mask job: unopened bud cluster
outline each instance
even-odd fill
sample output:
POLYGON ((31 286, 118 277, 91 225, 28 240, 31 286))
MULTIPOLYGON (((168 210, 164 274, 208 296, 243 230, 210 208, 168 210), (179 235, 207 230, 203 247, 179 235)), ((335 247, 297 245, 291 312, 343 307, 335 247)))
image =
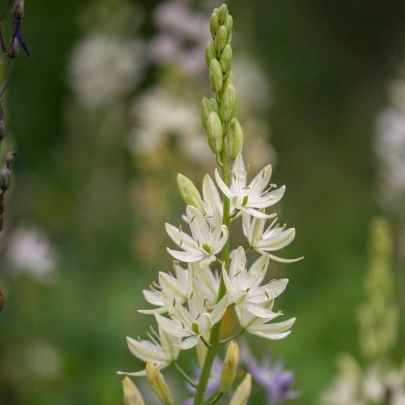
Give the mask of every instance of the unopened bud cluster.
POLYGON ((215 9, 210 20, 210 31, 213 39, 207 44, 205 54, 206 63, 209 70, 209 77, 212 89, 216 95, 215 99, 203 98, 201 108, 201 114, 202 122, 208 136, 208 143, 213 153, 220 153, 223 147, 224 139, 229 134, 230 155, 234 159, 242 152, 243 142, 243 134, 240 124, 234 116, 236 107, 236 92, 233 83, 233 76, 231 68, 232 64, 232 49, 231 44, 232 38, 233 18, 229 13, 226 5, 222 5, 219 9, 215 9))

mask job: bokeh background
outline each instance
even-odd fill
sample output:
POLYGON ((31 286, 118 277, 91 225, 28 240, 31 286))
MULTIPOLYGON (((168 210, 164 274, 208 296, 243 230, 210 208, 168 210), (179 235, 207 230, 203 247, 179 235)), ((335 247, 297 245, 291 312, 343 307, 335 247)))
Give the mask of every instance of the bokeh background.
MULTIPOLYGON (((8 137, 2 151, 15 147, 22 155, 14 166, 14 184, 6 202, 6 228, 1 237, 0 287, 7 299, 0 320, 0 405, 121 405, 121 377, 114 374, 118 370, 137 371, 142 365, 128 352, 124 337, 142 335, 151 319, 136 312, 145 306, 141 291, 163 270, 169 270, 171 261, 164 248, 169 242, 163 227, 164 222, 179 223, 184 205, 177 194, 175 176, 180 171, 200 184, 205 172, 212 174, 216 163, 207 149, 199 116, 200 98, 210 94, 203 56, 211 8, 220 5, 214 1, 105 0, 56 2, 27 0, 23 31, 34 57, 32 61, 20 54, 5 101, 8 137)), ((286 315, 299 318, 290 337, 277 343, 248 338, 258 357, 270 352, 296 374, 295 388, 303 392, 295 403, 313 405, 335 372, 335 356, 342 351, 358 354, 356 309, 364 297, 363 280, 367 265, 367 228, 372 217, 381 213, 393 221, 396 244, 394 266, 398 302, 403 312, 405 303, 404 286, 405 93, 404 89, 405 33, 405 3, 398 1, 305 1, 233 0, 228 3, 235 22, 235 81, 239 99, 238 115, 245 132, 247 160, 255 171, 269 161, 275 165, 273 182, 287 185, 287 193, 277 210, 283 220, 298 230, 295 242, 282 254, 289 257, 305 256, 305 260, 288 266, 272 265, 272 277, 289 277, 289 287, 277 303, 286 315)), ((399 361, 403 356, 400 347, 394 357, 399 361)), ((404 315, 399 335, 404 337, 404 315)), ((184 358, 190 369, 194 360, 184 358)))

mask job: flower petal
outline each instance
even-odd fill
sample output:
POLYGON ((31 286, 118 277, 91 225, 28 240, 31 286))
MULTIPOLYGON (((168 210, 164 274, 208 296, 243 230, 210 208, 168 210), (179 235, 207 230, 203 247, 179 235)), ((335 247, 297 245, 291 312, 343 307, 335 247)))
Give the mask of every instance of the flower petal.
POLYGON ((202 187, 203 199, 206 204, 206 209, 207 215, 213 215, 214 209, 216 207, 221 210, 222 208, 222 203, 220 195, 216 186, 212 178, 208 174, 204 176, 202 187))
POLYGON ((296 233, 294 228, 291 228, 284 231, 282 231, 271 237, 267 239, 263 239, 255 243, 255 247, 258 248, 269 251, 274 251, 279 250, 291 243, 294 239, 296 233))
POLYGON ((187 216, 189 220, 189 224, 192 234, 194 240, 200 242, 200 247, 204 244, 209 244, 210 238, 209 234, 210 232, 209 226, 207 220, 201 212, 195 207, 191 206, 187 206, 186 210, 187 216))
POLYGON ((220 176, 217 169, 215 169, 215 179, 218 186, 225 196, 230 199, 233 197, 233 194, 232 194, 230 189, 225 183, 220 176))
POLYGON ((226 294, 219 302, 210 315, 211 315, 212 323, 213 325, 219 322, 223 317, 227 309, 228 305, 228 294, 226 294))
POLYGON ((173 257, 178 260, 184 262, 196 262, 203 259, 205 255, 201 252, 196 252, 186 251, 188 252, 183 251, 171 250, 173 249, 166 248, 167 252, 173 257))
POLYGON ((260 195, 265 189, 270 180, 272 173, 272 166, 269 164, 259 172, 251 182, 249 185, 249 196, 253 196, 260 195))
POLYGON ((159 326, 161 326, 164 331, 173 336, 180 337, 186 337, 190 335, 190 332, 185 329, 182 328, 179 322, 166 318, 159 314, 155 314, 156 321, 158 322, 159 326))
POLYGON ((155 362, 165 361, 169 360, 168 355, 164 352, 162 348, 146 340, 139 341, 129 337, 127 337, 127 341, 128 347, 132 354, 141 360, 146 362, 149 358, 155 362))
POLYGON ((179 349, 183 350, 187 350, 193 348, 191 347, 195 347, 198 343, 200 339, 200 337, 198 336, 191 336, 186 339, 180 344, 176 345, 179 349))

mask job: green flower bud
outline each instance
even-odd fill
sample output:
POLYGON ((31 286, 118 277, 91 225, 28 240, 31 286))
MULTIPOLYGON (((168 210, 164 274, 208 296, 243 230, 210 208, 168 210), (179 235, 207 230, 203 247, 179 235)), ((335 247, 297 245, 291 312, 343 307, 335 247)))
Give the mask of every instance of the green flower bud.
POLYGON ((210 30, 213 35, 215 35, 217 32, 220 26, 218 15, 218 14, 214 12, 211 17, 210 22, 210 30))
POLYGON ((207 129, 207 122, 209 114, 214 111, 218 113, 218 107, 217 102, 213 99, 209 99, 205 97, 204 97, 201 103, 201 119, 204 127, 206 131, 207 129))
POLYGON ((123 381, 122 380, 124 396, 124 401, 125 405, 145 405, 144 401, 141 394, 136 386, 129 377, 125 377, 123 381))
POLYGON ((231 84, 226 87, 222 97, 221 103, 220 108, 221 106, 220 114, 221 112, 221 117, 224 122, 229 122, 233 117, 235 112, 236 106, 236 92, 234 86, 231 84))
POLYGON ((233 85, 234 81, 233 75, 233 71, 232 73, 231 69, 225 77, 223 85, 223 92, 230 84, 233 85))
POLYGON ((200 193, 191 180, 190 180, 185 176, 179 173, 177 177, 177 183, 181 196, 186 204, 187 205, 191 205, 197 208, 201 213, 205 214, 205 210, 203 202, 200 193))
POLYGON ((229 13, 228 12, 227 6, 226 4, 222 4, 219 9, 218 12, 218 16, 220 24, 223 24, 225 21, 229 13))
POLYGON ((212 90, 217 93, 220 91, 223 85, 223 76, 221 67, 219 61, 216 59, 212 59, 210 64, 209 71, 209 76, 211 84, 212 90))
POLYGON ((243 132, 238 120, 235 118, 233 118, 229 125, 228 131, 229 145, 230 155, 232 159, 236 159, 237 156, 241 153, 242 153, 243 145, 243 132))
POLYGON ((207 121, 207 125, 208 143, 211 149, 214 153, 218 153, 222 150, 223 138, 223 132, 221 120, 216 112, 211 112, 207 121))
POLYGON ((221 55, 220 59, 220 63, 222 71, 225 74, 229 72, 231 68, 232 60, 232 49, 230 45, 228 44, 227 44, 224 49, 221 55))
POLYGON ((230 35, 232 33, 233 25, 233 19, 231 15, 228 15, 224 23, 225 27, 226 27, 228 35, 230 35))
POLYGON ((225 394, 229 392, 232 387, 233 383, 235 379, 239 361, 239 348, 237 344, 232 341, 229 346, 227 351, 222 370, 220 383, 219 388, 219 392, 225 394))
POLYGON ((228 35, 227 30, 225 26, 221 25, 216 35, 215 40, 215 46, 217 54, 219 55, 222 51, 227 43, 228 39, 228 35))
POLYGON ((205 50, 205 58, 207 67, 210 67, 210 64, 212 60, 216 58, 216 51, 215 46, 213 41, 211 41, 207 43, 205 50))
POLYGON ((251 376, 250 374, 246 374, 246 375, 242 381, 237 388, 229 403, 229 405, 246 405, 247 402, 249 398, 251 391, 251 376))
POLYGON ((163 376, 157 368, 152 361, 148 360, 146 364, 146 375, 147 381, 149 385, 164 405, 174 405, 175 403, 174 399, 168 386, 163 376))

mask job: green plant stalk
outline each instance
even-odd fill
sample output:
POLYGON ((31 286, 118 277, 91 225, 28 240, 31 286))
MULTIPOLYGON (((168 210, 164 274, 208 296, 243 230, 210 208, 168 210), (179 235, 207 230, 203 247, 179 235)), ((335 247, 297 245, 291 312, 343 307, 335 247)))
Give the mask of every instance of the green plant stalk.
MULTIPOLYGON (((211 330, 210 339, 210 347, 207 352, 196 392, 194 401, 194 405, 202 405, 205 397, 205 393, 210 376, 214 360, 221 342, 219 339, 222 320, 214 325, 211 330)), ((226 185, 229 185, 229 173, 227 159, 226 142, 224 142, 220 155, 222 178, 226 185)), ((223 224, 227 226, 230 235, 230 201, 224 194, 223 201, 223 224)), ((230 262, 230 245, 229 238, 222 251, 222 260, 225 264, 226 271, 229 272, 230 262)), ((221 274, 220 286, 218 296, 218 302, 224 297, 226 290, 222 275, 221 274)))

